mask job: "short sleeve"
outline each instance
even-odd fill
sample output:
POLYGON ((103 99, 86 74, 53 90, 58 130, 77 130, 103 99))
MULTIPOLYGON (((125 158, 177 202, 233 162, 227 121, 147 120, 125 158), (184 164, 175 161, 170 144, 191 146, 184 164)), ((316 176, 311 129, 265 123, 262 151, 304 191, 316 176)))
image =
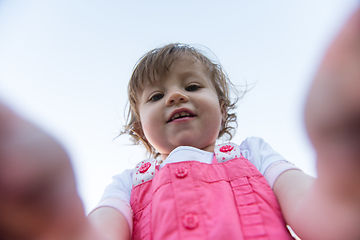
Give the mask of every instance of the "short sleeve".
POLYGON ((119 174, 113 176, 113 182, 106 187, 100 201, 93 211, 99 208, 104 207, 110 207, 116 209, 121 212, 126 219, 129 225, 130 231, 132 233, 133 219, 133 214, 130 205, 130 198, 132 186, 132 178, 133 170, 129 169, 119 174))
POLYGON ((132 186, 132 179, 133 169, 128 169, 126 170, 120 174, 113 176, 113 182, 106 187, 101 199, 102 200, 109 197, 117 198, 121 199, 128 204, 130 204, 130 198, 132 186))
POLYGON ((249 137, 240 145, 240 149, 243 156, 249 160, 261 173, 265 178, 272 189, 276 180, 283 172, 294 169, 299 170, 295 165, 288 161, 282 156, 271 148, 272 147, 261 138, 257 137, 249 137))

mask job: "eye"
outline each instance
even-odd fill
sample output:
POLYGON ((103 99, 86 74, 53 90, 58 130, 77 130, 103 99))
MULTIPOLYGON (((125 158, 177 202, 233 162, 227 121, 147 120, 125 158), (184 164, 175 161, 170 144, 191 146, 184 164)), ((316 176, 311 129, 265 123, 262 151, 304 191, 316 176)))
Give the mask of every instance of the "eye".
POLYGON ((163 98, 164 95, 161 93, 155 93, 149 97, 149 101, 157 101, 163 98))
POLYGON ((195 84, 191 84, 189 85, 184 89, 187 91, 196 91, 200 89, 201 87, 199 85, 195 84))

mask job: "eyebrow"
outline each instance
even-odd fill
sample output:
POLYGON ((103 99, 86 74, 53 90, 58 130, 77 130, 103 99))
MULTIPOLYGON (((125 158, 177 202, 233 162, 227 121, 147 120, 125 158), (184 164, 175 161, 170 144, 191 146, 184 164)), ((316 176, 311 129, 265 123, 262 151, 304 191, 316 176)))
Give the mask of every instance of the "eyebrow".
POLYGON ((188 71, 185 71, 179 74, 181 77, 195 76, 199 76, 198 72, 190 70, 186 70, 188 71))

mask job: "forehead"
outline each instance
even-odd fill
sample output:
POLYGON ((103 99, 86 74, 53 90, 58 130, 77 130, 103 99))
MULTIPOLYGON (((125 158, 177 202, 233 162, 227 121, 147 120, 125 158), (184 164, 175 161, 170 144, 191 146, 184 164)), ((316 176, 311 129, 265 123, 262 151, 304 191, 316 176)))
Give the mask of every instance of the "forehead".
POLYGON ((143 73, 141 79, 138 79, 139 83, 139 87, 140 93, 147 87, 156 85, 161 84, 171 75, 177 75, 181 78, 185 78, 193 76, 202 77, 210 79, 210 70, 206 67, 204 63, 194 56, 184 56, 180 56, 170 62, 167 66, 163 66, 151 69, 143 73))

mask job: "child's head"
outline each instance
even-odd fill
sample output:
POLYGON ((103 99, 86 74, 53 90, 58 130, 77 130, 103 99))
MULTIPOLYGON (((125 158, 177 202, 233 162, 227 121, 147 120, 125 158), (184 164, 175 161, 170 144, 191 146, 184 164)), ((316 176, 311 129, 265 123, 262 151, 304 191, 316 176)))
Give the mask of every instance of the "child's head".
MULTIPOLYGON (((229 111, 234 109, 237 98, 232 102, 230 98, 230 89, 235 89, 220 65, 212 61, 198 50, 187 45, 176 43, 152 50, 143 56, 138 62, 135 67, 128 86, 128 93, 130 106, 124 131, 121 133, 129 133, 135 144, 143 144, 151 156, 156 156, 158 152, 166 151, 165 141, 171 141, 177 138, 162 138, 165 130, 169 133, 167 126, 171 126, 172 134, 179 132, 189 124, 197 121, 203 117, 202 124, 206 124, 205 128, 193 127, 197 130, 202 131, 204 137, 198 139, 196 143, 189 141, 174 142, 174 144, 187 145, 202 148, 201 140, 207 137, 207 132, 217 131, 208 137, 215 139, 227 134, 232 137, 231 131, 236 129, 229 123, 236 123, 236 114, 229 111), (185 118, 173 121, 175 113, 175 118, 179 116, 185 118), (159 142, 159 138, 165 140, 159 142), (194 102, 190 104, 192 98, 194 102)), ((189 138, 193 139, 192 135, 183 134, 189 138)))

